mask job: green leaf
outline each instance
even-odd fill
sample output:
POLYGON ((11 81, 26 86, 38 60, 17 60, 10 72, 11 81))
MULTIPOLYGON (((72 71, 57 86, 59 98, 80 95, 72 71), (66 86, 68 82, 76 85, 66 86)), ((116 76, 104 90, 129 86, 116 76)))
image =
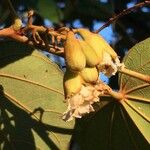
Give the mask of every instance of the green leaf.
MULTIPOLYGON (((135 78, 122 74, 120 74, 120 88, 121 92, 125 94, 126 98, 122 103, 124 107, 133 121, 136 125, 147 141, 150 143, 150 95, 150 84, 139 80, 135 78)), ((128 69, 133 70, 137 72, 139 72, 143 74, 150 75, 150 38, 147 39, 139 43, 129 50, 128 54, 126 56, 123 61, 125 65, 128 69)))
POLYGON ((107 97, 105 99, 101 98, 100 105, 99 104, 100 110, 95 113, 88 115, 87 115, 81 119, 76 119, 75 133, 74 137, 73 137, 82 150, 98 150, 102 149, 103 150, 107 150, 111 149, 118 150, 122 149, 123 150, 130 149, 128 150, 136 149, 143 150, 141 149, 148 150, 149 146, 149 145, 140 133, 124 109, 121 104, 114 99, 107 97), (104 100, 105 101, 109 101, 110 102, 106 104, 108 105, 103 105, 104 100))
MULTIPOLYGON (((81 119, 76 120, 75 132, 74 139, 78 143, 82 150, 101 150, 99 149, 106 150, 113 149, 118 150, 122 149, 123 150, 129 149, 130 150, 134 149, 139 150, 149 150, 150 130, 150 125, 149 121, 150 113, 150 88, 149 84, 134 78, 129 77, 123 74, 120 74, 120 83, 121 87, 120 92, 124 93, 126 98, 119 102, 114 99, 109 97, 105 97, 105 101, 108 99, 109 103, 103 107, 98 106, 100 110, 95 113, 88 115, 81 119)), ((127 68, 146 74, 150 75, 150 48, 149 44, 150 42, 150 38, 133 47, 129 52, 127 56, 125 57, 124 62, 127 68)), ((104 102, 104 97, 100 97, 100 102, 104 102)))
POLYGON ((0 138, 0 149, 38 149, 51 150, 60 149, 65 150, 69 145, 70 140, 73 129, 74 123, 73 121, 69 123, 64 122, 61 118, 62 114, 66 109, 66 105, 63 101, 64 99, 62 82, 63 78, 63 72, 59 69, 57 65, 52 62, 46 57, 42 54, 36 50, 32 50, 31 48, 19 43, 13 42, 1 42, 0 45, 0 105, 0 138))
POLYGON ((53 22, 57 22, 55 23, 59 22, 59 18, 60 12, 59 8, 57 7, 55 1, 53 0, 39 0, 38 5, 39 11, 38 11, 40 15, 47 19, 48 19, 53 22))

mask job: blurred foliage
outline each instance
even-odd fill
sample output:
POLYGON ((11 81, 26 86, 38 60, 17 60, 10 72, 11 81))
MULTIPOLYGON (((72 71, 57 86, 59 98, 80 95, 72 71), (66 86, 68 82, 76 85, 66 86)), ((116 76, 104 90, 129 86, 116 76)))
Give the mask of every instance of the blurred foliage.
MULTIPOLYGON (((11 0, 13 5, 20 17, 26 21, 26 17, 27 13, 26 12, 31 9, 35 10, 36 12, 34 16, 34 24, 40 25, 44 25, 45 19, 50 19, 50 25, 57 28, 64 26, 76 27, 73 22, 78 19, 83 27, 87 27, 93 31, 94 21, 102 22, 106 22, 111 17, 125 9, 132 6, 137 3, 142 2, 142 0, 125 0, 127 1, 115 0, 11 0)), ((127 50, 137 43, 149 37, 150 33, 150 6, 146 6, 135 11, 134 12, 124 16, 112 24, 113 32, 114 39, 111 44, 122 59, 124 55, 126 50, 127 50)), ((8 26, 12 23, 11 14, 8 9, 6 4, 6 0, 0 0, 0 26, 3 25, 8 26)), ((112 77, 114 78, 110 80, 110 84, 116 89, 118 84, 116 77, 112 77)))

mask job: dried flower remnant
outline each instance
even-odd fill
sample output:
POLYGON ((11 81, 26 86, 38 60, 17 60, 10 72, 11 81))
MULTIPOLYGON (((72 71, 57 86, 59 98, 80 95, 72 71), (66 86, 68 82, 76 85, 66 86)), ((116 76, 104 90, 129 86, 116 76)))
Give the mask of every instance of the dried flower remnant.
POLYGON ((122 63, 120 63, 120 61, 118 57, 117 57, 113 60, 110 54, 106 52, 104 52, 103 55, 103 60, 101 64, 99 64, 98 69, 99 67, 99 71, 104 73, 106 76, 111 77, 113 75, 115 75, 119 68, 120 69, 122 67, 124 67, 124 64, 122 63))
POLYGON ((104 93, 103 92, 105 87, 103 87, 99 81, 97 84, 93 85, 87 85, 89 86, 82 85, 82 87, 80 91, 81 92, 76 93, 76 94, 71 96, 66 99, 68 103, 68 107, 66 112, 63 115, 63 120, 68 121, 72 120, 74 118, 80 118, 85 114, 95 111, 92 105, 94 102, 98 102, 99 100, 99 96, 104 93))

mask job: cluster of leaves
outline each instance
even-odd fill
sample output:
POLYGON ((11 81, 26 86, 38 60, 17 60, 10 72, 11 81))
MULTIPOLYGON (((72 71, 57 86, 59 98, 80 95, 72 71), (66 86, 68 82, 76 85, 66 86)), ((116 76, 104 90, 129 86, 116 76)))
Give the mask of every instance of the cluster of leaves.
MULTIPOLYGON (((78 143, 81 149, 91 150, 104 149, 133 149, 146 150, 149 148, 150 136, 149 129, 150 117, 150 107, 149 103, 150 97, 150 84, 120 73, 119 78, 120 92, 124 94, 125 99, 121 102, 117 102, 113 98, 107 97, 101 97, 100 103, 96 104, 97 112, 86 116, 82 119, 66 123, 61 120, 62 113, 66 108, 66 104, 63 103, 64 97, 62 84, 63 74, 59 67, 42 54, 36 50, 23 44, 15 42, 2 40, 0 43, 1 50, 0 51, 0 149, 50 149, 55 150, 59 149, 64 150, 68 149, 71 138, 78 143)), ((120 11, 126 8, 128 3, 133 2, 129 0, 120 2, 114 1, 108 1, 104 2, 93 0, 74 1, 68 0, 67 1, 61 0, 12 0, 12 4, 22 18, 29 9, 38 10, 34 17, 34 24, 40 25, 44 24, 44 19, 48 18, 52 21, 55 28, 59 27, 68 23, 73 27, 74 20, 79 19, 83 25, 93 29, 93 20, 103 21, 107 21, 112 14, 120 11)), ((125 16, 113 25, 117 38, 114 46, 120 56, 123 57, 124 51, 133 45, 149 36, 149 21, 150 13, 144 9, 148 10, 148 7, 143 7, 135 13, 125 16), (133 32, 128 33, 130 29, 133 32)), ((150 66, 149 58, 150 54, 149 38, 133 47, 123 60, 127 68, 150 76, 149 70, 150 66)), ((0 19, 0 26, 10 26, 12 23, 12 17, 4 0, 0 0, 0 19)), ((113 80, 113 88, 116 88, 115 84, 113 80)))
MULTIPOLYGON (((0 143, 1 149, 22 149, 23 146, 26 149, 59 149, 66 150, 68 146, 71 136, 80 145, 81 149, 85 149, 89 150, 94 149, 96 150, 100 148, 106 150, 110 148, 117 149, 148 149, 150 140, 149 127, 149 118, 150 114, 149 107, 150 94, 149 92, 150 88, 149 84, 134 78, 129 77, 126 75, 120 74, 119 83, 120 81, 120 91, 125 94, 125 99, 120 103, 109 97, 101 97, 100 102, 95 105, 97 112, 86 116, 83 119, 77 120, 74 128, 74 121, 67 123, 61 120, 62 113, 66 108, 66 104, 63 103, 64 98, 62 85, 63 75, 62 71, 46 57, 44 56, 36 50, 19 43, 6 41, 8 42, 2 41, 0 44, 1 49, 0 54, 0 68, 1 66, 0 75, 1 92, 0 95, 0 103, 1 107, 0 112, 0 128, 1 130, 0 135, 1 139, 0 143)), ((123 59, 126 67, 144 74, 150 74, 149 70, 150 64, 149 62, 150 50, 149 44, 150 38, 140 43, 131 49, 127 56, 123 59)))
MULTIPOLYGON (((140 149, 140 150, 144 149, 148 150, 149 144, 144 140, 142 136, 144 136, 147 141, 150 142, 150 135, 147 131, 149 130, 150 126, 150 122, 149 118, 150 114, 150 104, 149 106, 150 98, 150 94, 149 92, 150 88, 149 83, 146 83, 134 78, 132 78, 122 74, 119 74, 119 79, 120 91, 125 94, 125 99, 121 103, 115 102, 111 97, 112 101, 108 105, 106 101, 109 100, 105 97, 101 97, 101 102, 98 107, 102 109, 95 114, 91 114, 91 116, 86 117, 82 120, 78 120, 76 127, 76 132, 75 136, 76 140, 81 144, 82 149, 90 150, 92 149, 96 150, 101 149, 107 150, 108 149, 140 149), (140 131, 143 134, 139 134, 140 129, 140 131), (138 129, 137 131, 136 125, 138 129)), ((149 45, 150 39, 149 37, 148 39, 138 44, 131 49, 124 59, 125 66, 129 68, 145 74, 150 74, 149 65, 150 67, 149 59, 144 56, 150 57, 150 49, 149 45)))

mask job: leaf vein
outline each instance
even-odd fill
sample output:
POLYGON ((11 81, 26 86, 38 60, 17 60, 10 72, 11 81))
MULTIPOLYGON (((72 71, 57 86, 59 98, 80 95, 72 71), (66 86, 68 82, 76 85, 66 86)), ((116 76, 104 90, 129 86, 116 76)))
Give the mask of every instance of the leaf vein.
POLYGON ((134 96, 128 95, 126 95, 125 98, 135 101, 140 101, 150 103, 150 99, 145 98, 141 97, 134 96))
POLYGON ((9 75, 4 73, 0 73, 0 76, 8 78, 10 78, 22 81, 35 85, 42 87, 49 90, 60 94, 64 96, 63 92, 60 92, 59 90, 52 88, 46 86, 37 82, 22 78, 23 77, 19 77, 14 75, 9 75))
POLYGON ((137 90, 150 86, 150 84, 148 83, 144 83, 146 84, 142 84, 137 86, 125 91, 125 94, 129 94, 130 93, 137 90))
MULTIPOLYGON (((126 75, 122 74, 121 75, 121 81, 120 79, 121 86, 120 84, 121 89, 125 89, 125 88, 129 82, 130 81, 132 80, 132 78, 130 77, 127 77, 126 75), (123 85, 122 79, 124 78, 122 76, 125 76, 126 77, 127 83, 126 81, 123 85), (130 78, 130 80, 128 79, 130 78)), ((140 71, 138 70, 143 69, 143 67, 150 63, 150 61, 147 62, 140 66, 136 69, 133 70, 135 71, 140 71)), ((133 78, 134 79, 136 78, 133 78)))
POLYGON ((132 109, 144 119, 148 122, 150 123, 150 118, 149 118, 140 111, 133 105, 129 102, 127 101, 129 100, 125 99, 124 102, 132 109))
MULTIPOLYGON (((20 102, 14 97, 8 93, 3 91, 4 95, 11 101, 15 104, 16 104, 22 108, 29 114, 31 114, 31 116, 34 116, 37 121, 40 121, 40 119, 33 113, 32 112, 29 108, 26 108, 28 107, 24 105, 20 102)), ((54 136, 59 144, 60 146, 60 141, 58 137, 51 131, 50 132, 53 136, 54 134, 54 136)), ((44 123, 43 124, 44 126, 44 123)))

